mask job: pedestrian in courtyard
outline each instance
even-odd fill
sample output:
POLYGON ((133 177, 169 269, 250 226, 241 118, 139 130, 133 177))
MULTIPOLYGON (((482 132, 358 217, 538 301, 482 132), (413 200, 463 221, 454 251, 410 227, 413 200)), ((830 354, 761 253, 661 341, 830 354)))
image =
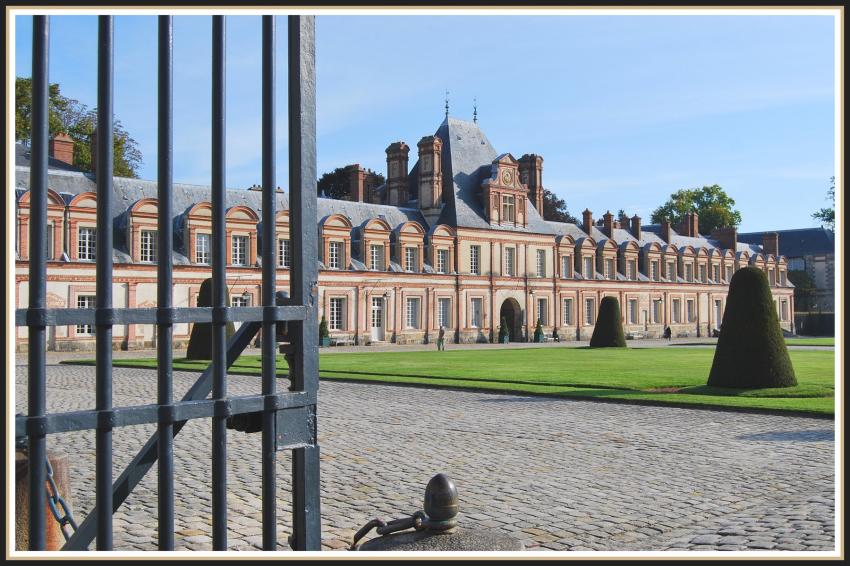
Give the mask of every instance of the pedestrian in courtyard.
POLYGON ((441 325, 439 329, 437 344, 438 351, 444 351, 445 349, 444 342, 445 330, 443 326, 441 325))
POLYGON ((665 338, 669 341, 671 341, 672 337, 672 331, 670 327, 666 325, 664 332, 664 338, 665 338))

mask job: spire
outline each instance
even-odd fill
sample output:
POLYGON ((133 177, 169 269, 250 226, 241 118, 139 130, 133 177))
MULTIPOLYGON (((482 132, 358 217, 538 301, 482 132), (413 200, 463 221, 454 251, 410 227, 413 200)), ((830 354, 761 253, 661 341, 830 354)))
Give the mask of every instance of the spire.
POLYGON ((473 106, 474 110, 473 115, 473 122, 477 124, 477 100, 475 97, 473 100, 473 106))
POLYGON ((446 90, 445 95, 445 117, 448 118, 449 114, 449 92, 450 91, 446 90))

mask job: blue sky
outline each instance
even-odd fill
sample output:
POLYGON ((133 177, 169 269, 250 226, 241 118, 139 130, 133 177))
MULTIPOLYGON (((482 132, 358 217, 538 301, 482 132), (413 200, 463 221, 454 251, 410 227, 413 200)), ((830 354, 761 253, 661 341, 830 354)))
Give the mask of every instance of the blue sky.
MULTIPOLYGON (((651 211, 678 189, 719 183, 736 201, 746 231, 817 226, 810 214, 824 205, 830 176, 834 175, 834 19, 821 16, 375 16, 318 16, 317 21, 317 116, 319 173, 354 162, 385 173, 385 147, 399 139, 413 147, 422 136, 434 134, 444 115, 444 91, 449 90, 451 116, 471 120, 473 97, 478 99, 479 124, 498 152, 537 153, 544 157, 544 186, 561 196, 576 217, 587 206, 599 217, 607 209, 639 214, 648 222, 651 211)), ((208 184, 210 177, 210 17, 175 16, 175 181, 208 184)), ((228 17, 227 74, 227 186, 244 188, 260 181, 260 16, 228 17)), ((144 157, 141 177, 156 178, 156 18, 143 16, 116 17, 115 115, 139 143, 144 157)), ((50 82, 59 82, 63 93, 94 108, 96 100, 96 17, 55 15, 52 19, 50 82)), ((287 186, 285 19, 279 18, 278 185, 287 186)), ((16 18, 16 75, 30 76, 31 23, 29 17, 16 18)))

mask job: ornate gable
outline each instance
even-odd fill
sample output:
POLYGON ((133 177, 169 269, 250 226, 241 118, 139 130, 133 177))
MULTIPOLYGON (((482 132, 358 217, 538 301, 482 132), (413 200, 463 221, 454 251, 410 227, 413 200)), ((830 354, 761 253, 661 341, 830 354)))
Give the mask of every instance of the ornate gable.
POLYGON ((482 202, 488 222, 492 225, 506 225, 526 227, 527 223, 526 197, 527 189, 520 181, 517 161, 509 152, 499 156, 491 163, 491 177, 482 182, 482 202))

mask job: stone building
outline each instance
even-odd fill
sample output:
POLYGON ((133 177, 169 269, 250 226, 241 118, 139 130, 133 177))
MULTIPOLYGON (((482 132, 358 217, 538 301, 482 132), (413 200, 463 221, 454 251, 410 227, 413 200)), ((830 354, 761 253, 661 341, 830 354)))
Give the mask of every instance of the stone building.
MULTIPOLYGON (((787 261, 773 249, 739 241, 733 228, 702 236, 696 214, 690 214, 682 225, 642 225, 640 217, 616 219, 607 211, 599 221, 586 209, 581 224, 552 222, 542 219, 543 157, 529 153, 518 158, 495 150, 476 123, 446 117, 435 133, 418 141, 412 167, 409 145, 400 141, 388 145, 386 183, 369 187, 359 166, 350 166, 353 201, 318 198, 319 286, 320 311, 327 318, 332 340, 337 343, 420 343, 433 341, 442 325, 449 342, 488 342, 497 340, 500 321, 506 321, 512 341, 529 341, 538 318, 549 337, 555 329, 562 340, 590 339, 601 297, 612 295, 619 299, 627 335, 658 337, 668 325, 676 336, 707 336, 719 327, 732 272, 750 264, 768 273, 783 329, 793 330, 793 287, 786 279, 787 261)), ((75 170, 63 139, 58 139, 51 154, 49 174, 47 299, 49 307, 91 308, 96 293, 94 264, 96 187, 93 175, 75 170)), ((156 182, 115 177, 113 298, 116 307, 152 307, 156 305, 156 182)), ((211 188, 177 183, 174 187, 174 306, 195 306, 201 281, 210 276, 211 188)), ((260 298, 260 242, 261 193, 255 189, 227 190, 227 280, 233 305, 258 305, 260 298)), ((16 173, 16 300, 19 308, 27 305, 27 237, 30 170, 27 150, 18 145, 16 173)), ((288 194, 279 190, 275 253, 280 288, 288 286, 290 256, 288 194)), ((58 350, 94 348, 93 327, 81 326, 49 328, 48 348, 58 350)), ((115 348, 146 348, 155 345, 154 325, 114 327, 115 348)), ((176 345, 189 339, 189 324, 176 324, 174 331, 176 345)), ((26 328, 17 328, 18 346, 26 348, 26 328)))
MULTIPOLYGON (((773 232, 765 232, 743 233, 738 236, 741 241, 753 243, 762 243, 772 247, 774 237, 779 239, 775 242, 777 253, 786 257, 789 271, 798 270, 807 272, 814 283, 816 290, 809 306, 812 311, 834 312, 835 296, 835 248, 834 233, 826 228, 813 228, 781 230, 773 232)), ((796 305, 799 312, 802 305, 796 305)))

